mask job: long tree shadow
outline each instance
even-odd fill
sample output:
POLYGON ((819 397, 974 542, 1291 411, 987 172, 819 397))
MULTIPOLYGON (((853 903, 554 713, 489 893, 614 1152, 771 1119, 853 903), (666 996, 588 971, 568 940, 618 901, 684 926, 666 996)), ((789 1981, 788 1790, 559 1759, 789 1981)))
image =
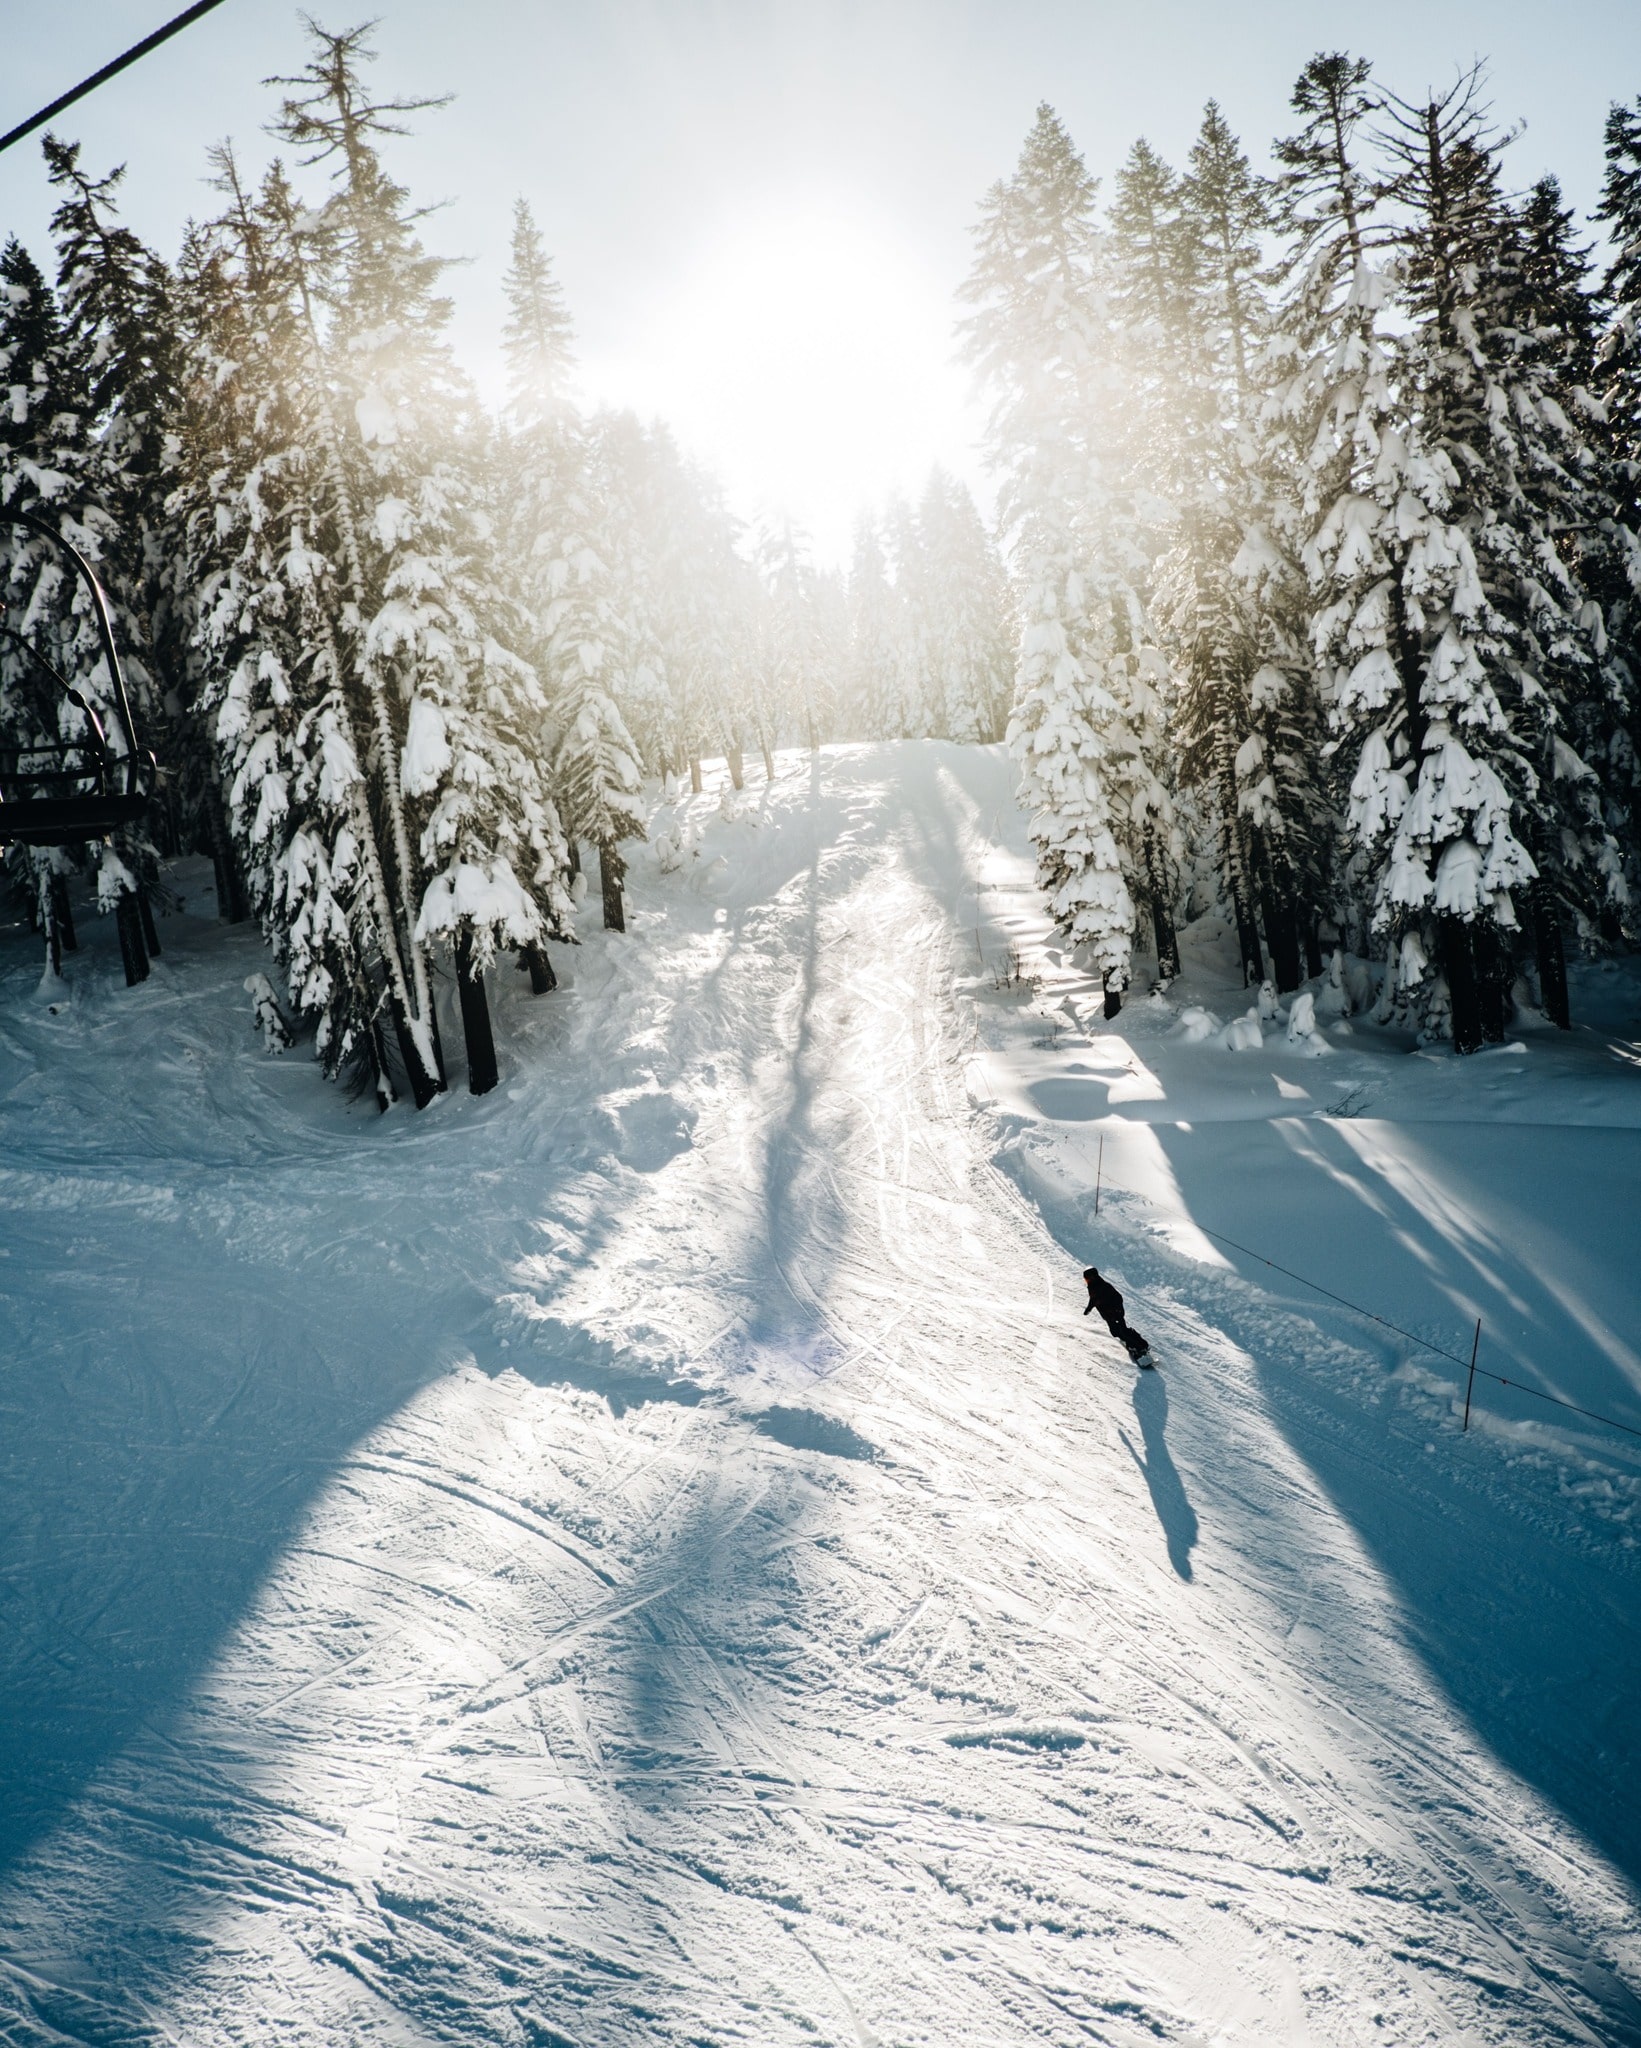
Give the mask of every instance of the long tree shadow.
POLYGON ((1191 1553, 1198 1538, 1198 1521, 1165 1440, 1169 1400, 1161 1371, 1141 1371, 1135 1385, 1133 1402, 1146 1452, 1143 1459, 1124 1430, 1118 1433, 1144 1478, 1164 1534, 1171 1566, 1182 1581, 1192 1579, 1191 1553))
MULTIPOLYGON (((1448 1697, 1495 1755, 1555 1805, 1631 1877, 1641 1879, 1641 1608, 1636 1562, 1612 1523, 1587 1524, 1561 1489, 1584 1471, 1578 1456, 1500 1457, 1496 1441, 1458 1438, 1463 1366, 1422 1362, 1452 1386, 1453 1413, 1440 1424, 1318 1370, 1317 1327, 1394 1373, 1409 1349, 1392 1335, 1290 1288, 1291 1309, 1271 1303, 1272 1275, 1256 1260, 1230 1254, 1251 1285, 1217 1287, 1212 1316, 1258 1365, 1269 1410, 1396 1590, 1408 1639, 1448 1697), (1446 1459, 1462 1440, 1474 1445, 1449 1479, 1446 1459)), ((1507 1374, 1588 1350, 1592 1388, 1614 1404, 1633 1397, 1615 1361, 1593 1348, 1581 1305, 1553 1284, 1557 1271, 1576 1275, 1591 1256, 1571 1196, 1583 1151, 1568 1149, 1569 1205, 1553 1219, 1540 1199, 1515 1242, 1496 1240, 1465 1212, 1463 1173, 1444 1156, 1495 1178, 1510 1154, 1510 1134, 1444 1126, 1440 1146, 1412 1148, 1415 1169, 1393 1182, 1363 1159, 1361 1136, 1307 1122, 1300 1138, 1270 1126, 1155 1127, 1191 1217, 1245 1238, 1252 1224, 1225 1216, 1226 1191, 1257 1170, 1273 1198, 1265 1227, 1283 1241, 1253 1246, 1452 1348, 1462 1345, 1465 1315, 1481 1311, 1507 1374)), ((1636 1134, 1588 1133, 1614 1154, 1613 1200, 1640 1156, 1636 1134)), ((1186 1266, 1158 1252, 1155 1281, 1177 1286, 1186 1266)), ((1620 1294, 1632 1288, 1618 1259, 1603 1279, 1620 1294)), ((1608 1323, 1633 1331, 1636 1318, 1612 1307, 1608 1323)), ((1541 1421, 1533 1403, 1520 1399, 1514 1414, 1541 1421)), ((1508 1392, 1487 1387, 1487 1400, 1502 1404, 1508 1392)))
MULTIPOLYGON (((113 1217, 87 1201, 73 1227, 102 1236, 93 1273, 77 1274, 60 1217, 7 1218, 11 1256, 55 1277, 12 1301, 0 1449, 0 1876, 14 1866, 136 1730, 187 1696, 300 1528, 313 1501, 359 1441, 450 1365, 459 1330, 484 1304, 459 1281, 436 1302, 408 1275, 327 1273, 319 1256, 290 1265, 225 1247, 214 1229, 196 1230, 188 1217, 113 1217)), ((399 1200, 382 1195, 356 1203, 355 1224, 416 1238, 399 1200)), ((208 1202, 232 1217, 236 1198, 217 1178, 208 1202)), ((264 1204, 246 1202, 246 1223, 264 1204)))
MULTIPOLYGON (((539 1222, 562 1217, 583 1262, 596 1257, 624 1197, 619 1180, 592 1187, 623 1133, 597 1103, 568 1094, 563 1112, 510 1130, 499 1157, 509 1168, 507 1200, 496 1201, 496 1132, 485 1118, 409 1118, 346 1126, 328 1094, 311 1114, 258 1121, 260 1073, 246 1074, 206 1022, 178 1025, 217 1000, 213 986, 180 981, 181 999, 130 1026, 128 1089, 157 1055, 143 1037, 197 1039, 204 1089, 232 1097, 242 1123, 191 1122, 185 1103, 126 1155, 57 1158, 23 1112, 7 1121, 10 1177, 0 1207, 9 1279, 0 1344, 0 1878, 15 1869, 110 1760, 190 1698, 326 1489, 364 1440, 466 1355, 538 1367, 540 1356, 496 1350, 497 1296, 537 1250, 539 1222)), ((600 1374, 561 1326, 547 1336, 566 1355, 556 1378, 604 1391, 613 1404, 695 1393, 638 1371, 600 1374)), ((574 1048, 557 1047, 545 1060, 545 1088, 559 1086, 574 1048)))

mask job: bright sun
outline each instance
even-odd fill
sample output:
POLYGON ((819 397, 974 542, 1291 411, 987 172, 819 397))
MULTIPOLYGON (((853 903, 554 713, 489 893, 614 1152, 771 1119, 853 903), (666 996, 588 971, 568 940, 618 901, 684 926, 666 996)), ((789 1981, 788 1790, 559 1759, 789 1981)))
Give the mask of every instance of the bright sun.
POLYGON ((856 510, 896 488, 916 493, 932 458, 965 468, 972 427, 966 402, 967 375, 952 363, 954 308, 947 288, 912 250, 896 245, 869 217, 814 200, 750 208, 706 240, 658 306, 644 344, 618 365, 588 366, 601 394, 664 414, 686 448, 712 463, 740 503, 789 508, 811 531, 820 560, 841 560, 856 510))

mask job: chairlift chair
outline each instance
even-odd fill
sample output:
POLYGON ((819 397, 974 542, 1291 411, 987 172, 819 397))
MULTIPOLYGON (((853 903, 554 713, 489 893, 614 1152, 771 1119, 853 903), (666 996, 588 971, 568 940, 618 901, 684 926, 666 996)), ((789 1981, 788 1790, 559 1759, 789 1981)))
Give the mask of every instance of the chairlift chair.
POLYGON ((0 638, 22 650, 36 670, 81 711, 86 728, 78 738, 0 745, 0 845, 60 846, 102 839, 119 827, 141 822, 152 799, 157 770, 154 756, 140 746, 114 636, 108 598, 87 558, 42 518, 30 513, 0 511, 0 519, 41 532, 65 556, 88 593, 110 685, 121 748, 111 745, 104 723, 84 693, 66 678, 23 636, 4 623, 4 605, 0 602, 0 638))

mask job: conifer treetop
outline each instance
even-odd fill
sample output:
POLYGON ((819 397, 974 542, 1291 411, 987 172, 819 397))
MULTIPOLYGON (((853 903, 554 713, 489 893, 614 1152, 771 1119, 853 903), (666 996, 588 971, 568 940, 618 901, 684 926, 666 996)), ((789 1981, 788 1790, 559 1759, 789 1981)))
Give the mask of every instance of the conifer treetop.
POLYGON ((568 386, 575 359, 571 348, 574 326, 529 203, 521 196, 515 200, 510 265, 503 284, 508 308, 502 341, 509 369, 511 414, 524 427, 562 414, 568 403, 568 386))

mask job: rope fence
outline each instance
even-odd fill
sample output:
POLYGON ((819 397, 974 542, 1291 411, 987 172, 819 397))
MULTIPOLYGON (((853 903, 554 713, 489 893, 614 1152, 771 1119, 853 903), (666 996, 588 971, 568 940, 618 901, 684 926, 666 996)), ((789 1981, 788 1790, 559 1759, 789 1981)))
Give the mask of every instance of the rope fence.
MULTIPOLYGON (((1468 1429, 1471 1384, 1478 1376, 1505 1387, 1512 1387, 1538 1400, 1595 1421, 1636 1438, 1641 1438, 1641 1428, 1479 1366, 1476 1362, 1482 1321, 1477 1318, 1477 1336, 1469 1359, 1416 1335, 1398 1324, 1209 1227, 1191 1217, 1191 1225, 1207 1237, 1279 1273, 1357 1315, 1390 1330, 1423 1351, 1454 1363, 1468 1372, 1464 1428, 1468 1429)), ((1095 1199, 1096 1218, 1103 1190, 1112 1188, 1154 1208, 1161 1207, 1153 1198, 1120 1183, 1103 1181, 1103 1134, 1099 1143, 1095 1199)))

